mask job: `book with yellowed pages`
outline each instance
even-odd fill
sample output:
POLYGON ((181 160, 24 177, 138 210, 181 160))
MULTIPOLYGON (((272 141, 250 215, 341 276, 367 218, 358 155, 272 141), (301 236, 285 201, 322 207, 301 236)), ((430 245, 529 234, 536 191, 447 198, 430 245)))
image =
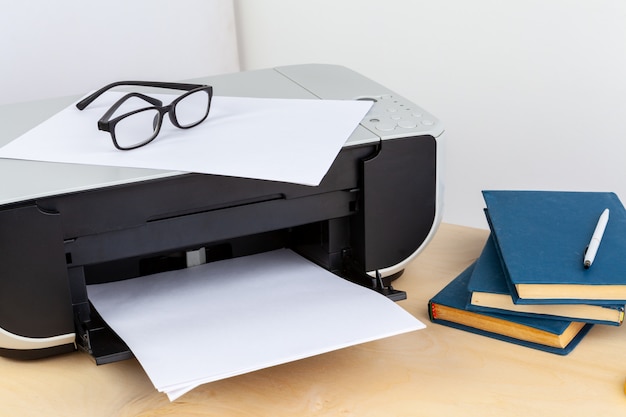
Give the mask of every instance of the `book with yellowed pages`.
POLYGON ((518 304, 564 304, 568 303, 619 304, 626 303, 626 211, 616 194, 607 192, 537 191, 492 190, 483 192, 487 218, 514 302, 518 304), (583 266, 584 256, 600 217, 607 208, 610 214, 594 263, 589 269, 583 266))
POLYGON ((467 307, 469 298, 468 283, 476 264, 472 264, 431 299, 428 304, 430 318, 432 322, 532 348, 562 355, 569 353, 580 341, 594 324, 573 321, 528 317, 516 315, 469 311, 467 307))
POLYGON ((469 281, 468 288, 471 294, 468 309, 472 311, 480 311, 524 315, 549 318, 581 321, 600 324, 606 324, 619 326, 623 323, 625 304, 606 305, 600 304, 518 304, 514 303, 504 274, 498 253, 491 235, 487 240, 480 256, 477 261, 469 281))

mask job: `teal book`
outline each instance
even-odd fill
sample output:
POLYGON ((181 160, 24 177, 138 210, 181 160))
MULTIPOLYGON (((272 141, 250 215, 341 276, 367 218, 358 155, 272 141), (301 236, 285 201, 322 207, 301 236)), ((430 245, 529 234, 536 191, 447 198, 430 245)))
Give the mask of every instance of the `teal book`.
POLYGON ((466 309, 469 298, 468 283, 476 264, 472 264, 431 299, 428 304, 430 319, 433 323, 444 325, 508 342, 556 354, 564 355, 570 352, 581 340, 593 325, 581 322, 528 317, 516 315, 470 311, 466 309))
POLYGON ((493 312, 526 316, 578 321, 593 323, 619 326, 623 323, 625 304, 606 305, 598 304, 543 304, 514 304, 495 244, 491 236, 487 240, 481 254, 476 263, 468 284, 468 289, 470 293, 470 300, 467 308, 471 311, 493 312))
POLYGON ((521 304, 591 303, 596 304, 626 304, 626 210, 615 193, 603 192, 529 191, 483 191, 487 218, 514 302, 521 304), (607 207, 611 213, 598 251, 592 266, 586 270, 583 265, 584 253, 590 241, 601 214, 607 207))

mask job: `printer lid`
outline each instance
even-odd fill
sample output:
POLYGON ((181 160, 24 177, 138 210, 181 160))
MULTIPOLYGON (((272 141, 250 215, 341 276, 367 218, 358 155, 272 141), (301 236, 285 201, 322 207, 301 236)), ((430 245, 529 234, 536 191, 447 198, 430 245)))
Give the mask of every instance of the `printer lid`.
MULTIPOLYGON (((390 97, 391 92, 384 87, 342 66, 315 64, 305 64, 213 76, 192 80, 214 85, 219 95, 232 96, 270 98, 329 99, 363 99, 375 101, 390 97)), ((21 202, 49 196, 83 191, 186 174, 185 172, 147 169, 73 164, 6 159, 0 158, 0 176, 3 180, 3 186, 0 192, 0 205, 21 202)), ((79 97, 72 96, 0 106, 0 122, 3 128, 0 132, 0 147, 6 144, 75 102, 79 97)), ((394 133, 378 129, 376 123, 378 116, 372 113, 380 110, 374 107, 345 143, 344 147, 373 143, 394 137, 394 133)), ((428 115, 432 123, 415 127, 410 133, 429 134, 438 137, 443 131, 440 124, 435 118, 428 115)), ((399 136, 407 136, 406 131, 399 136)))

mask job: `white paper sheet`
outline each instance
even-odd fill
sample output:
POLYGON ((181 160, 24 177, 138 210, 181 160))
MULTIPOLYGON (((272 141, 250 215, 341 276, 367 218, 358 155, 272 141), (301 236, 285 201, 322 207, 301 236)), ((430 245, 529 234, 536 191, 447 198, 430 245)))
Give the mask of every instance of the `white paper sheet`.
POLYGON ((88 286, 89 298, 103 318, 129 346, 158 390, 166 393, 172 401, 198 385, 365 342, 423 328, 422 323, 386 297, 340 278, 286 249, 128 280, 88 286))
MULTIPOLYGON (((146 168, 234 176, 288 182, 309 185, 318 185, 346 141, 373 104, 366 101, 340 100, 273 99, 214 96, 209 116, 202 124, 187 130, 177 129, 166 119, 158 137, 148 145, 131 151, 120 151, 114 147, 109 133, 97 130, 97 122, 108 108, 125 93, 107 92, 82 112, 72 105, 0 149, 0 158, 8 158, 83 164, 146 168)), ((172 102, 172 95, 150 95, 167 103, 172 102)))

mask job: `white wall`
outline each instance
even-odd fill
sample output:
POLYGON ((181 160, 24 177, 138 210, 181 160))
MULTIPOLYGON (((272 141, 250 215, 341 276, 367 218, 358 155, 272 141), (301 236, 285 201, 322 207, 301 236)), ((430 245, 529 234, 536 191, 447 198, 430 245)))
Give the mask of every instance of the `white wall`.
POLYGON ((118 0, 96 1, 74 0, 0 0, 0 104, 64 95, 78 94, 98 88, 109 82, 125 79, 177 80, 239 70, 234 14, 232 0, 118 0))
POLYGON ((241 63, 244 70, 312 62, 342 64, 378 81, 438 116, 445 123, 447 140, 446 205, 444 221, 485 228, 481 189, 558 189, 615 191, 626 204, 626 3, 622 0, 471 0, 340 0, 235 0, 241 63))

